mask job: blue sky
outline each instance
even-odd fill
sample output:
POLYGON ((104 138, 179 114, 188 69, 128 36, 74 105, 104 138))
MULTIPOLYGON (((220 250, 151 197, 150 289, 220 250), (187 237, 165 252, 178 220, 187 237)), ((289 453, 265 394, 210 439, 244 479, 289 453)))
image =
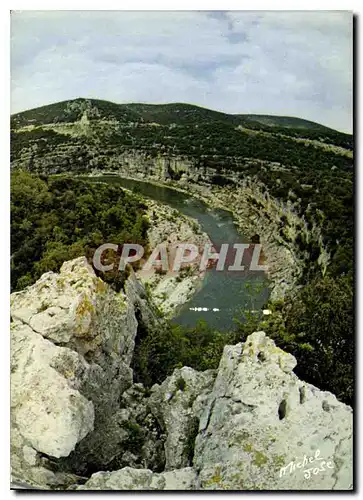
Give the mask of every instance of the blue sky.
POLYGON ((181 12, 154 11, 144 12, 110 11, 18 11, 12 13, 11 44, 12 113, 54 102, 79 97, 99 98, 116 102, 187 102, 231 113, 257 113, 295 116, 309 119, 346 132, 352 132, 352 13, 343 11, 285 12, 249 12, 245 11, 181 12))

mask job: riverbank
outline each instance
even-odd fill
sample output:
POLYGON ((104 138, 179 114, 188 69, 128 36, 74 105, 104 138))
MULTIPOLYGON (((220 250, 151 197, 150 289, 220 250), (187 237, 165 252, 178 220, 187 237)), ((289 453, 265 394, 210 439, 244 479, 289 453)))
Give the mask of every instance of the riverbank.
MULTIPOLYGON (((175 316, 179 308, 183 305, 201 288, 205 273, 199 269, 199 261, 195 260, 189 265, 184 265, 179 272, 157 270, 153 267, 150 271, 141 270, 137 272, 137 276, 147 289, 151 292, 153 300, 164 316, 169 318, 175 316)), ((178 211, 168 206, 150 199, 144 199, 147 206, 147 214, 150 224, 148 231, 148 240, 152 250, 160 245, 164 245, 169 259, 173 260, 178 243, 190 243, 202 247, 211 242, 207 234, 202 231, 198 221, 182 214, 178 211)), ((169 261, 169 268, 173 267, 169 261)))
MULTIPOLYGON (((183 295, 185 303, 179 307, 172 321, 187 327, 194 327, 198 321, 203 320, 218 331, 230 331, 236 328, 236 320, 243 321, 247 310, 263 311, 269 298, 269 287, 264 271, 254 272, 248 267, 242 272, 221 272, 212 266, 207 271, 204 277, 188 294, 189 300, 183 295)), ((197 220, 203 232, 207 235, 216 250, 223 244, 234 245, 248 242, 247 238, 238 231, 231 212, 218 208, 214 208, 188 193, 181 190, 170 189, 158 183, 142 182, 122 177, 104 175, 89 179, 93 182, 109 183, 137 193, 144 200, 150 199, 174 209, 193 220, 197 220)), ((171 281, 170 286, 158 290, 163 298, 176 293, 171 281)), ((176 282, 187 277, 182 270, 176 282)), ((193 227, 193 246, 195 241, 195 227, 193 227)), ((234 258, 231 253, 227 259, 234 258)))
MULTIPOLYGON (((146 179, 143 174, 139 176, 118 175, 113 172, 112 176, 171 189, 195 198, 203 202, 212 209, 221 209, 230 213, 240 233, 248 237, 250 241, 259 242, 262 246, 264 262, 268 268, 266 275, 269 281, 270 295, 271 300, 278 300, 283 298, 285 294, 294 289, 302 275, 305 263, 304 258, 298 251, 295 242, 297 232, 304 228, 305 222, 297 214, 291 204, 285 204, 273 198, 258 185, 247 181, 242 184, 231 187, 226 186, 222 187, 210 184, 206 185, 170 180, 162 181, 151 176, 146 179)), ((90 176, 97 177, 110 174, 101 172, 90 176)))

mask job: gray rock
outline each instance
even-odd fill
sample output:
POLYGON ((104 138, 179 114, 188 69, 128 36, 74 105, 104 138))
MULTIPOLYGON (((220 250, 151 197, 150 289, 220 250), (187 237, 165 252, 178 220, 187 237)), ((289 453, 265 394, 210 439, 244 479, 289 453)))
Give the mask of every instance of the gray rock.
MULTIPOLYGON (((47 272, 33 285, 11 296, 11 365, 12 369, 11 380, 12 429, 11 436, 13 474, 24 481, 33 481, 39 485, 58 483, 49 467, 48 460, 59 459, 60 471, 72 469, 81 472, 88 467, 105 441, 112 444, 115 436, 110 431, 110 422, 119 409, 121 395, 132 383, 132 371, 129 366, 132 358, 137 327, 134 302, 123 293, 116 293, 96 276, 84 257, 63 264, 59 274, 47 272)), ((109 461, 114 453, 114 445, 110 450, 109 461)))
POLYGON ((94 405, 83 396, 74 388, 71 379, 75 372, 71 372, 68 376, 56 370, 53 366, 55 358, 59 364, 63 360, 76 371, 84 370, 84 364, 77 353, 69 349, 56 346, 25 325, 13 322, 11 330, 13 346, 12 357, 11 399, 13 422, 28 445, 23 445, 23 458, 30 465, 35 465, 36 459, 31 450, 37 450, 54 457, 66 456, 74 449, 77 442, 84 438, 93 429, 94 421, 94 405))
POLYGON ((263 332, 256 332, 247 338, 246 343, 225 347, 210 400, 202 415, 195 450, 194 467, 199 470, 200 489, 281 490, 348 489, 352 483, 352 409, 341 403, 331 393, 320 391, 313 386, 300 381, 296 375, 290 371, 296 363, 292 356, 279 349, 263 332), (311 468, 310 475, 304 470, 311 468), (305 463, 312 456, 310 463, 305 463))
POLYGON ((187 367, 177 370, 161 384, 153 386, 150 397, 141 384, 132 384, 131 360, 138 326, 157 329, 163 321, 156 313, 142 286, 133 274, 128 280, 125 293, 116 293, 96 276, 83 257, 64 264, 59 274, 46 272, 36 284, 11 296, 11 463, 14 482, 42 489, 186 490, 200 489, 253 490, 348 490, 352 484, 352 409, 341 403, 332 395, 301 381, 292 371, 297 363, 294 357, 278 348, 263 332, 254 332, 244 343, 225 347, 218 370, 199 372, 187 367), (94 470, 109 471, 92 474, 94 470))
POLYGON ((165 429, 166 436, 165 447, 166 470, 176 469, 188 466, 193 458, 194 446, 194 441, 198 431, 200 412, 198 405, 194 405, 197 398, 202 399, 206 394, 210 392, 216 374, 214 370, 210 370, 203 372, 198 372, 188 367, 183 367, 182 369, 178 369, 160 385, 153 386, 150 398, 149 405, 153 414, 157 417, 162 428, 165 429))
POLYGON ((33 285, 21 291, 11 295, 11 313, 13 320, 18 320, 27 325, 34 331, 56 344, 66 345, 91 360, 102 365, 113 352, 128 366, 132 358, 137 324, 133 308, 124 293, 117 294, 99 278, 95 274, 85 257, 81 257, 63 264, 59 274, 50 272, 46 273, 33 285), (125 330, 120 334, 120 326, 125 330))
POLYGON ((147 469, 134 469, 126 467, 122 469, 114 472, 99 472, 95 474, 83 485, 78 487, 77 490, 144 490, 148 491, 153 490, 191 490, 195 489, 196 479, 196 472, 191 468, 185 468, 159 474, 147 469))

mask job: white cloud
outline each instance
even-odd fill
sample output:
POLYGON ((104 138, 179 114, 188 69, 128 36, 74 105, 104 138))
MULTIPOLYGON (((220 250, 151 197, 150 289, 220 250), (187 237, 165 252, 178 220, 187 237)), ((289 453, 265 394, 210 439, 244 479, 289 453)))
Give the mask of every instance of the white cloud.
POLYGON ((12 112, 79 96, 100 98, 120 102, 140 101, 157 103, 182 101, 198 104, 232 113, 260 113, 298 116, 319 122, 340 130, 352 131, 352 14, 347 12, 228 12, 222 13, 192 12, 100 12, 54 11, 40 12, 24 11, 12 14, 12 112))

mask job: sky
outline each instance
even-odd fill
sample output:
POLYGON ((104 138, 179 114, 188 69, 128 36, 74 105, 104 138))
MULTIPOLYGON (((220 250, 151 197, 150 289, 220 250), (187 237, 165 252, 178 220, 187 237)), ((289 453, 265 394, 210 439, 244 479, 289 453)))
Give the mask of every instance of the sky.
POLYGON ((347 11, 276 12, 258 11, 184 11, 180 12, 156 11, 141 12, 121 11, 14 11, 11 16, 11 112, 13 113, 55 102, 80 97, 103 99, 119 103, 136 102, 158 103, 186 102, 230 113, 250 113, 292 116, 308 119, 347 133, 352 133, 352 63, 352 13, 347 11))

